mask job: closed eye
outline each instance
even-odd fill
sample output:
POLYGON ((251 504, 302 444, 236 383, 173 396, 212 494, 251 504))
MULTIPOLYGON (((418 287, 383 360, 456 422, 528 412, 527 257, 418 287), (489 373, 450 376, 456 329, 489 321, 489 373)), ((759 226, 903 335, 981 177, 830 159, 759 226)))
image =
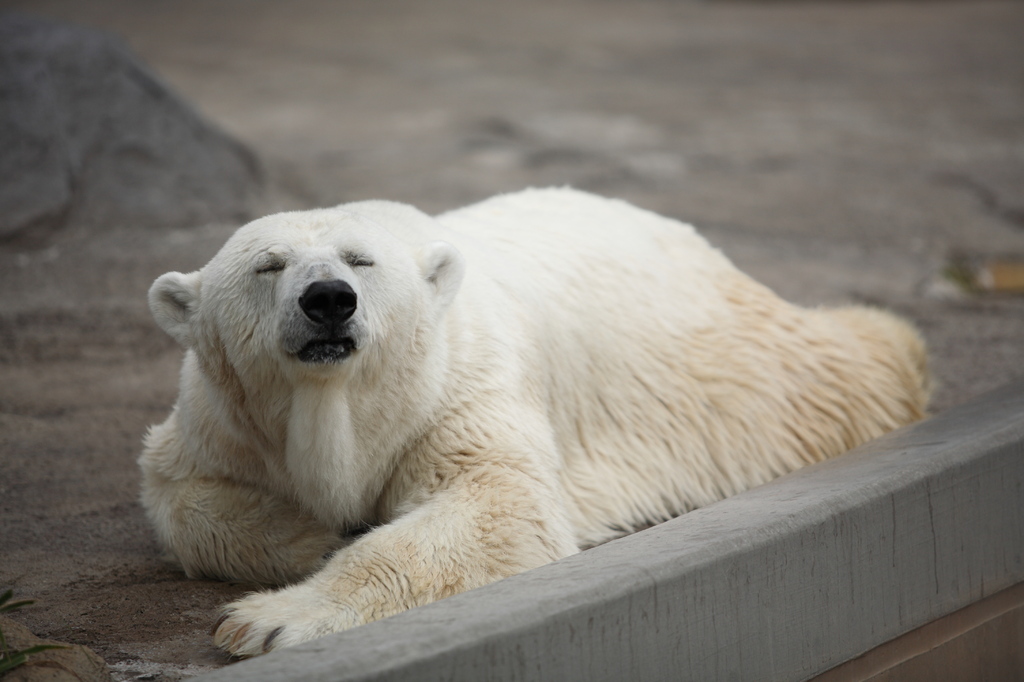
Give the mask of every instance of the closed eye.
POLYGON ((358 254, 348 254, 345 259, 350 267, 370 267, 374 265, 374 261, 367 256, 358 254))
POLYGON ((269 273, 282 271, 286 266, 286 261, 281 256, 270 256, 258 263, 255 273, 260 274, 269 273))

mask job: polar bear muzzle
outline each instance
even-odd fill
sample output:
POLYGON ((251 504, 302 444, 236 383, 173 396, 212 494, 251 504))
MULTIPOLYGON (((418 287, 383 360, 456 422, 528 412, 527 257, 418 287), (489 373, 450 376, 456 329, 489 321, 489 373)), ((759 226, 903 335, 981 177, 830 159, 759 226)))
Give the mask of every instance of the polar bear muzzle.
POLYGON ((357 305, 357 297, 355 292, 349 284, 341 280, 330 280, 311 283, 299 298, 299 305, 306 316, 315 323, 326 325, 336 325, 347 321, 355 312, 357 305))
POLYGON ((351 285, 341 279, 314 282, 308 286, 298 299, 299 306, 305 316, 313 325, 315 330, 313 338, 303 345, 296 354, 300 361, 317 364, 338 362, 346 359, 357 346, 348 322, 357 309, 357 296, 351 285))

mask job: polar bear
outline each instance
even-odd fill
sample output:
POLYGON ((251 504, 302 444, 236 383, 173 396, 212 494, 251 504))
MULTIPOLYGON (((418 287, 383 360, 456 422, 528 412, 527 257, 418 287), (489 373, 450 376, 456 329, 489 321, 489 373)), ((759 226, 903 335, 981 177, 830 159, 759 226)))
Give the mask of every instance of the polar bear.
POLYGON ((213 640, 233 655, 248 656, 340 631, 501 579, 673 517, 831 456, 922 417, 930 389, 923 342, 910 326, 885 312, 863 308, 808 310, 789 304, 739 271, 689 226, 624 203, 565 188, 509 194, 433 218, 403 204, 374 201, 269 216, 240 228, 200 272, 163 274, 153 285, 148 300, 157 323, 186 349, 177 402, 167 421, 150 429, 141 458, 144 505, 160 539, 189 575, 286 586, 251 595, 226 606, 213 640))

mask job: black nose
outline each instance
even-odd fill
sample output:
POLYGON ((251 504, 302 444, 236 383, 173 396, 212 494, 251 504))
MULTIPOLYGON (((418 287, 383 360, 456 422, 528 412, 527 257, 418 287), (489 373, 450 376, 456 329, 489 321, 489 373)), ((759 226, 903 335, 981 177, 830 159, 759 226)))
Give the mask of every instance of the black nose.
POLYGON ((314 322, 321 324, 340 323, 350 318, 355 312, 357 305, 357 298, 356 294, 349 284, 340 280, 318 281, 308 286, 299 299, 299 305, 307 317, 314 322))

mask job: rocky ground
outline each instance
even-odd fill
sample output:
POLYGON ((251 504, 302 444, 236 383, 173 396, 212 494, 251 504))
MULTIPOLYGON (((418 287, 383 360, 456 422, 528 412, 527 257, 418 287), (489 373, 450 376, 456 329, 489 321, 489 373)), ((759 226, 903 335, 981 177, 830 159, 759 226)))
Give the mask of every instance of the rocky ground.
MULTIPOLYGON (((405 200, 435 212, 527 185, 567 184, 615 196, 695 223, 742 267, 789 298, 808 304, 867 302, 890 307, 916 322, 929 340, 939 386, 934 405, 938 411, 1024 374, 1024 299, 1006 294, 965 295, 941 275, 948 264, 1024 257, 1024 5, 1012 2, 682 2, 603 0, 524 1, 515 3, 303 0, 288 2, 2 1, 0 6, 107 29, 121 35, 173 88, 260 156, 268 182, 262 210, 323 205, 371 197, 405 200)), ((0 584, 38 602, 14 616, 41 637, 90 646, 111 665, 116 679, 179 679, 228 663, 206 636, 219 604, 244 593, 249 586, 189 580, 163 560, 138 504, 136 458, 146 426, 164 418, 175 397, 180 350, 151 323, 144 298, 149 283, 165 270, 193 270, 212 256, 235 224, 158 231, 113 223, 102 230, 58 232, 44 244, 0 244, 0 584)))

